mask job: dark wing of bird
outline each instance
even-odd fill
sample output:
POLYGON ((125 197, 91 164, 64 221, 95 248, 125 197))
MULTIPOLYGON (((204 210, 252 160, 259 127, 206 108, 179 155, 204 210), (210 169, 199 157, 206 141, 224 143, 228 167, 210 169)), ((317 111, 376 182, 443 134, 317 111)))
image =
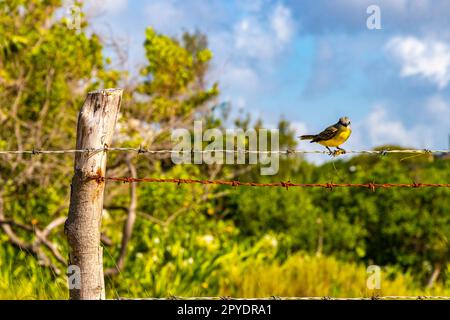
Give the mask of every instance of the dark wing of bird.
POLYGON ((311 142, 325 141, 333 138, 336 134, 338 130, 339 129, 334 126, 330 126, 316 136, 311 142))

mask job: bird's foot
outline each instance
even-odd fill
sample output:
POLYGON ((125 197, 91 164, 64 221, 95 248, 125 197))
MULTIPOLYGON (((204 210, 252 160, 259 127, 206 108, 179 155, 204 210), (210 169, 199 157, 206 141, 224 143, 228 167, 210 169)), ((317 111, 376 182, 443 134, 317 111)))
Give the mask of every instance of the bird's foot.
POLYGON ((336 151, 335 149, 336 155, 346 154, 346 150, 345 150, 341 148, 337 147, 336 151))
POLYGON ((333 151, 328 147, 326 147, 328 151, 328 155, 331 156, 335 156, 335 151, 333 151))
POLYGON ((296 150, 290 147, 288 147, 286 151, 286 154, 289 155, 294 155, 296 154, 296 150))
POLYGON ((335 157, 346 153, 346 151, 344 149, 338 148, 337 149, 332 151, 333 150, 328 149, 329 153, 327 154, 333 157, 335 157))

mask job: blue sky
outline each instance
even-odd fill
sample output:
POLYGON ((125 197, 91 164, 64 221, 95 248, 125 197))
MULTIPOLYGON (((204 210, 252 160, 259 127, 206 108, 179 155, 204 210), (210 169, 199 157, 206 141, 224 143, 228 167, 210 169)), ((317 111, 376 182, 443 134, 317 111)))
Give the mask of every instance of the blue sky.
MULTIPOLYGON (((112 36, 123 41, 128 55, 127 68, 133 70, 145 64, 142 46, 145 27, 150 26, 161 32, 174 36, 180 35, 183 30, 199 30, 207 34, 214 57, 213 67, 209 77, 210 81, 218 81, 222 92, 221 99, 230 102, 234 109, 241 108, 255 116, 260 116, 268 126, 275 124, 281 116, 288 119, 299 134, 315 133, 345 115, 351 117, 354 134, 344 146, 350 149, 369 148, 388 143, 420 148, 448 149, 450 125, 450 0, 323 0, 309 1, 279 0, 229 1, 209 0, 106 0, 100 1, 88 0, 86 4, 93 29, 106 36, 112 36), (366 27, 367 7, 372 4, 379 5, 381 12, 381 30, 370 30, 366 27)), ((318 149, 306 143, 300 147, 318 149)))

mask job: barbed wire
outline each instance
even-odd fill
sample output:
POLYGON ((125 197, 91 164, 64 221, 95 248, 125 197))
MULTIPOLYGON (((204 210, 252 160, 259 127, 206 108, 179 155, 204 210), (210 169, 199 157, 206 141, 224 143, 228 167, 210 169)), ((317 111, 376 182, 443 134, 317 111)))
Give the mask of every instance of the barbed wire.
POLYGON ((284 297, 276 296, 257 298, 235 298, 227 296, 207 297, 191 297, 169 296, 171 297, 159 298, 133 298, 119 297, 118 300, 243 300, 247 301, 258 300, 450 300, 450 296, 382 296, 360 297, 332 297, 328 296, 318 297, 284 297))
POLYGON ((242 186, 255 187, 281 187, 287 189, 291 187, 318 187, 330 189, 341 187, 354 187, 367 188, 374 191, 378 188, 410 188, 433 187, 450 187, 450 183, 446 184, 436 183, 415 183, 417 182, 409 183, 335 183, 331 182, 327 183, 293 183, 289 181, 284 181, 268 183, 244 182, 233 180, 206 180, 192 179, 170 178, 143 178, 121 177, 105 177, 96 175, 89 178, 92 180, 96 180, 97 182, 112 181, 128 183, 137 182, 162 183, 186 184, 221 185, 226 185, 236 187, 242 186))
MULTIPOLYGON (((32 155, 47 154, 59 154, 82 153, 113 152, 135 152, 139 154, 169 154, 198 153, 202 154, 213 153, 253 154, 278 154, 282 155, 305 154, 330 154, 330 152, 325 150, 303 150, 299 149, 295 150, 291 149, 267 151, 241 149, 233 150, 227 149, 213 150, 197 150, 193 149, 187 150, 162 149, 154 150, 148 149, 141 147, 137 148, 127 147, 105 147, 103 148, 75 149, 43 150, 36 149, 28 150, 0 150, 0 155, 28 154, 32 155)), ((353 150, 339 151, 333 155, 346 154, 369 154, 382 155, 398 153, 399 154, 443 154, 450 153, 450 149, 435 150, 425 149, 399 149, 391 150, 388 149, 384 150, 353 150)))

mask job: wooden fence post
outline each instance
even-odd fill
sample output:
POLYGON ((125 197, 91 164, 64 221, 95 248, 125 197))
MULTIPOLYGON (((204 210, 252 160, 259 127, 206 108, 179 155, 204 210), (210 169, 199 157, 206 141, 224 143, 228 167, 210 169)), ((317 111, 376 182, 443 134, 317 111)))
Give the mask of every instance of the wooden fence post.
MULTIPOLYGON (((89 177, 101 175, 105 177, 107 153, 102 151, 84 153, 76 153, 74 165, 74 175, 72 179, 69 214, 64 229, 67 236, 70 248, 69 255, 69 274, 71 269, 75 273, 69 276, 69 291, 70 299, 81 300, 92 300, 105 299, 105 292, 103 270, 103 253, 100 245, 101 225, 103 207, 104 181, 91 180, 89 177)), ((76 149, 100 149, 107 148, 111 143, 122 97, 122 89, 105 89, 89 93, 78 116, 76 149)))

